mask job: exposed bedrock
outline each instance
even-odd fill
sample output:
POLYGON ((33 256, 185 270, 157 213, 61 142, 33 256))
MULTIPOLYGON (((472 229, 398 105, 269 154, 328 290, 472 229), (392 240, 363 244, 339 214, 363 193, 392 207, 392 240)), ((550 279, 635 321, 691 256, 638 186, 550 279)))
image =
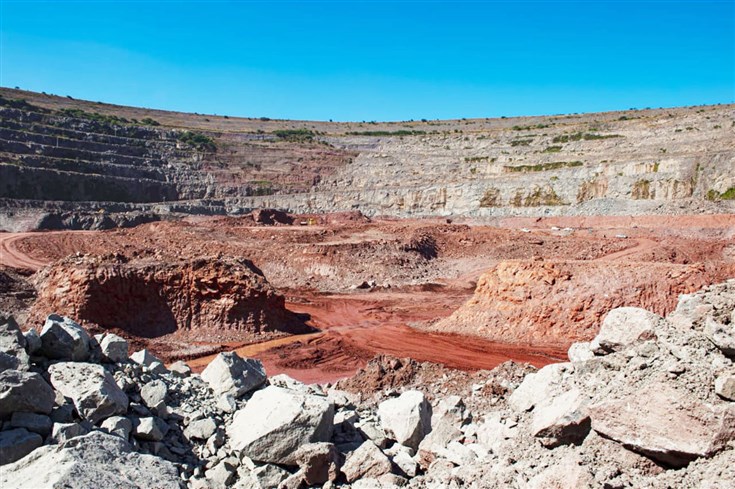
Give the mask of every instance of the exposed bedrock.
POLYGON ((53 311, 78 318, 83 325, 94 325, 107 329, 115 329, 140 337, 152 338, 174 333, 180 336, 225 340, 243 339, 261 333, 301 333, 309 330, 298 317, 285 308, 285 299, 268 282, 261 272, 249 260, 233 258, 208 258, 181 260, 128 259, 121 256, 87 256, 67 258, 51 265, 38 274, 39 297, 31 312, 32 321, 40 323, 45 316, 53 311))

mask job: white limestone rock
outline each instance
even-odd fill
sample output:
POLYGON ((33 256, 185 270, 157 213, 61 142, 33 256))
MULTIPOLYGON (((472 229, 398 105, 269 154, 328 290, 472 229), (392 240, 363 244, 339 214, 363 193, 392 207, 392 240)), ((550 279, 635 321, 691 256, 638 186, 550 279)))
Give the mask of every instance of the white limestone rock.
POLYGON ((51 359, 77 361, 84 361, 89 358, 90 346, 90 338, 86 331, 78 324, 70 318, 60 316, 55 314, 50 314, 47 319, 41 332, 40 336, 42 344, 39 354, 51 359))
POLYGON ((367 440, 354 451, 348 455, 344 464, 342 470, 348 482, 353 482, 359 479, 368 478, 375 478, 384 474, 390 473, 392 469, 392 464, 386 455, 372 441, 367 440))
POLYGON ((12 464, 6 465, 0 473, 0 487, 20 489, 51 489, 66 487, 78 489, 97 489, 104 488, 127 489, 153 488, 160 489, 180 489, 181 481, 177 469, 173 464, 158 457, 136 453, 128 443, 118 437, 95 431, 87 435, 72 439, 58 445, 49 445, 34 450, 31 454, 12 464))
POLYGON ((656 338, 656 331, 663 319, 661 316, 641 308, 631 307, 622 307, 611 310, 606 316, 602 323, 598 334, 590 344, 590 348, 596 355, 602 355, 610 353, 637 342, 656 338))
POLYGON ((201 373, 201 378, 207 382, 216 395, 228 393, 237 398, 263 385, 267 379, 265 370, 260 360, 250 359, 243 359, 234 352, 219 353, 201 373))
POLYGON ((126 413, 128 406, 128 397, 116 384, 113 377, 100 365, 78 362, 62 362, 52 365, 49 369, 51 382, 55 389, 66 397, 72 399, 79 415, 95 424, 110 416, 126 413))
POLYGON ((100 342, 100 347, 103 359, 103 360, 114 363, 120 363, 126 361, 128 358, 128 341, 117 335, 110 333, 106 333, 100 342))
POLYGON ((731 404, 714 406, 693 399, 688 393, 675 390, 664 384, 653 384, 621 399, 607 401, 591 406, 589 410, 592 421, 592 429, 604 436, 616 441, 633 450, 668 466, 681 467, 698 458, 711 456, 724 449, 730 441, 735 440, 735 406, 731 404))
POLYGON ((420 391, 406 391, 397 398, 384 401, 379 405, 378 410, 382 426, 388 436, 403 445, 417 449, 420 443, 431 429, 431 406, 420 391))
POLYGON ((296 465, 294 456, 297 448, 306 443, 325 442, 330 441, 333 428, 334 406, 323 397, 300 393, 273 386, 269 386, 262 390, 255 392, 245 406, 234 414, 233 421, 227 428, 230 445, 234 450, 238 450, 255 461, 288 465, 296 465))

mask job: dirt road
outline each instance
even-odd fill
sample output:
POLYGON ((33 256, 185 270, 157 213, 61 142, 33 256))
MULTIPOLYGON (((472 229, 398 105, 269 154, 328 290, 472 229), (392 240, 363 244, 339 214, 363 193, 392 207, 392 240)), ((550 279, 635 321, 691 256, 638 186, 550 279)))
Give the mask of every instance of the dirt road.
POLYGON ((33 258, 18 250, 15 245, 20 240, 33 235, 37 235, 37 233, 0 233, 0 264, 12 268, 24 269, 36 271, 47 264, 45 261, 33 258))

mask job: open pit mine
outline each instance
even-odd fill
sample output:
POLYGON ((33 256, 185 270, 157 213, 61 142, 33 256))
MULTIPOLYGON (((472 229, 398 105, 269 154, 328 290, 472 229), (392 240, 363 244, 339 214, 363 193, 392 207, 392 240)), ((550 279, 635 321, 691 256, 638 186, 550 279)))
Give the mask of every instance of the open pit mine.
POLYGON ((734 488, 735 472, 735 105, 722 105, 540 117, 364 123, 291 121, 180 113, 111 105, 3 88, 0 92, 0 487, 5 488, 482 488, 734 488))

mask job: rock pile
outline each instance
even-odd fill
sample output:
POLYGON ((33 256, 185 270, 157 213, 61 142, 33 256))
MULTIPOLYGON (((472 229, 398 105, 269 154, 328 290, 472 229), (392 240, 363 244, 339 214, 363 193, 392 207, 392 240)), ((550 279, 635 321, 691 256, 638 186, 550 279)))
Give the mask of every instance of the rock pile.
MULTIPOLYGON (((0 320, 0 444, 0 487, 114 487, 265 488, 350 487, 354 488, 431 487, 533 488, 570 487, 731 487, 735 477, 735 422, 733 344, 735 340, 735 279, 680 298, 676 311, 664 318, 640 309, 624 308, 609 312, 593 342, 573 345, 569 362, 550 365, 519 379, 508 365, 487 374, 487 383, 469 385, 463 397, 392 385, 372 395, 361 395, 328 386, 306 385, 283 375, 268 378, 260 362, 223 353, 198 376, 179 363, 167 367, 146 351, 127 356, 124 340, 113 335, 90 336, 71 319, 50 315, 40 335, 21 332, 11 317, 0 320)), ((395 361, 396 368, 404 368, 407 362, 395 361)))

